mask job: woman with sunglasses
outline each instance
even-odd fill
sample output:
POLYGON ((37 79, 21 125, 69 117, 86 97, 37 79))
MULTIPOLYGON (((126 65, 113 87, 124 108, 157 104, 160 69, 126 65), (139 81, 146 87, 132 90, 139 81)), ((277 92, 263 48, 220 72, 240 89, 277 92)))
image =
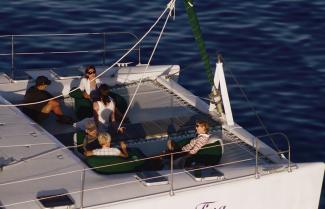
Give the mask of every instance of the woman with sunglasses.
POLYGON ((83 97, 92 101, 96 100, 98 96, 97 92, 98 86, 100 82, 98 79, 94 79, 96 78, 96 70, 94 66, 90 65, 86 67, 85 72, 85 77, 81 79, 81 81, 79 87, 83 94, 83 97))

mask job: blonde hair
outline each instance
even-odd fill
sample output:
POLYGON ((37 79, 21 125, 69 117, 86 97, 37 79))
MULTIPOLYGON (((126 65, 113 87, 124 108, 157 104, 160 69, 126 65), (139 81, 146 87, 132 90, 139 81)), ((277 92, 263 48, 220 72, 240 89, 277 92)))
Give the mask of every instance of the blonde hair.
POLYGON ((98 135, 98 140, 100 145, 106 145, 104 144, 109 143, 111 142, 111 138, 110 134, 109 134, 105 132, 100 132, 98 135))

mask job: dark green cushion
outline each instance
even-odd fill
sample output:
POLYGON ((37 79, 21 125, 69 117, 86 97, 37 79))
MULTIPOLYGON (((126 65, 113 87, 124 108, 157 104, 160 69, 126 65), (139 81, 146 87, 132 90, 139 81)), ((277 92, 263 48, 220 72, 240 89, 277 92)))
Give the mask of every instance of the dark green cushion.
POLYGON ((140 171, 141 169, 144 165, 145 161, 141 160, 133 162, 132 161, 145 158, 145 155, 139 149, 135 148, 128 148, 129 157, 125 158, 117 156, 91 156, 86 158, 86 162, 88 166, 92 168, 102 166, 106 166, 104 167, 96 168, 93 170, 101 174, 110 174, 123 173, 140 171), (112 165, 114 166, 109 166, 107 165, 112 165), (117 165, 113 165, 114 164, 118 164, 117 165))
MULTIPOLYGON (((79 89, 76 90, 71 92, 70 91, 69 96, 70 96, 76 99, 81 98, 83 98, 83 94, 81 90, 79 89)), ((77 88, 75 88, 70 89, 73 90, 77 88)))
MULTIPOLYGON (((102 174, 108 174, 121 173, 132 172, 141 170, 142 166, 144 166, 145 162, 144 160, 135 162, 125 163, 131 161, 139 159, 145 158, 145 155, 139 149, 135 148, 127 148, 129 156, 128 158, 125 158, 117 156, 90 156, 85 158, 85 160, 89 167, 92 167, 105 166, 107 167, 97 168, 93 170, 95 171, 102 174), (111 166, 107 166, 105 165, 110 165, 113 164, 120 164, 118 165, 111 166), (121 164, 118 163, 123 163, 121 164)), ((77 139, 76 137, 77 143, 78 145, 82 145, 85 135, 85 133, 81 131, 76 133, 77 135, 77 139)), ((83 151, 82 147, 78 150, 82 153, 84 152, 83 151)))
POLYGON ((128 105, 126 101, 123 97, 118 94, 113 92, 109 92, 109 96, 114 100, 116 107, 119 111, 119 112, 123 114, 126 110, 128 105))
POLYGON ((83 143, 85 136, 85 132, 83 131, 79 131, 76 133, 77 137, 76 139, 77 139, 76 143, 77 141, 77 145, 79 145, 83 144, 83 143))
POLYGON ((74 107, 76 116, 79 121, 85 118, 92 117, 93 115, 93 109, 92 104, 90 100, 84 98, 83 95, 82 91, 79 89, 75 91, 69 93, 70 96, 74 98, 74 107))
POLYGON ((73 144, 79 146, 77 147, 77 151, 81 153, 81 156, 83 156, 84 152, 83 145, 82 147, 85 136, 85 132, 83 131, 78 131, 76 134, 76 142, 73 142, 77 144, 73 144))
MULTIPOLYGON (((205 145, 194 155, 187 159, 187 160, 186 164, 189 165, 193 162, 202 164, 207 165, 213 165, 218 164, 221 159, 222 155, 222 147, 219 140, 215 142, 211 143, 205 145)), ((176 142, 177 145, 181 147, 189 143, 190 141, 190 139, 185 139, 187 140, 182 140, 178 142, 176 142)))

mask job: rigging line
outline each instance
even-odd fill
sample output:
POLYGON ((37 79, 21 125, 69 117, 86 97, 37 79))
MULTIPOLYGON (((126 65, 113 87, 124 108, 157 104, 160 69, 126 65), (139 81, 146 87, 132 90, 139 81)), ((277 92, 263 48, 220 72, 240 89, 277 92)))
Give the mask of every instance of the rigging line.
POLYGON ((251 108, 255 115, 258 120, 258 121, 266 133, 266 134, 270 136, 271 137, 269 137, 273 145, 277 151, 278 152, 280 152, 281 151, 274 141, 273 137, 270 134, 270 133, 264 123, 262 119, 256 110, 254 106, 248 97, 244 90, 241 86, 238 80, 235 76, 231 69, 229 68, 226 69, 230 72, 232 78, 236 84, 237 86, 240 90, 246 101, 249 105, 250 109, 251 108))
POLYGON ((170 7, 170 10, 165 21, 158 38, 153 50, 151 54, 145 69, 142 73, 140 80, 132 97, 126 110, 118 127, 118 129, 120 129, 122 124, 123 123, 126 116, 132 104, 141 84, 145 74, 146 74, 150 63, 157 48, 163 33, 170 16, 171 16, 172 10, 172 6, 170 6, 170 3, 175 3, 175 0, 172 0, 168 5, 167 9, 168 8, 170 7))
MULTIPOLYGON (((135 43, 133 47, 129 48, 131 49, 125 53, 125 54, 109 67, 90 81, 93 81, 98 78, 100 77, 112 68, 124 58, 132 51, 136 48, 139 43, 148 35, 157 24, 164 15, 169 8, 168 5, 165 9, 157 19, 156 21, 142 37, 135 43)), ((57 96, 44 100, 36 102, 27 103, 13 104, 9 104, 3 105, 5 104, 0 104, 0 107, 14 107, 31 105, 38 104, 42 103, 47 102, 53 99, 57 99, 65 96, 62 94, 57 96)), ((68 93, 71 93, 80 89, 80 87, 74 89, 69 91, 68 93)), ((174 1, 176 0, 171 0, 174 1)))

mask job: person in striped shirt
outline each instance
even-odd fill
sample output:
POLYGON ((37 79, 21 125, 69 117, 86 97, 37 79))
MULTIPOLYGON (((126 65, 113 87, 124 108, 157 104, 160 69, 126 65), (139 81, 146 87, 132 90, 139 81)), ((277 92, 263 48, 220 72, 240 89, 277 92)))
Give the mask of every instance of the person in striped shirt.
POLYGON ((87 156, 93 156, 91 155, 100 156, 118 156, 126 158, 128 157, 128 153, 126 148, 126 144, 122 141, 120 143, 121 151, 120 149, 111 147, 111 137, 108 133, 104 132, 102 132, 98 134, 98 139, 99 143, 102 147, 99 149, 95 149, 90 151, 86 151, 85 154, 87 156))
POLYGON ((186 159, 192 155, 196 154, 201 148, 209 142, 209 139, 210 135, 208 134, 209 128, 209 126, 207 122, 203 121, 197 121, 195 126, 197 135, 196 138, 192 139, 189 143, 182 147, 181 147, 174 141, 170 139, 167 142, 167 146, 168 152, 182 152, 175 155, 175 159, 176 159, 174 163, 176 167, 180 167, 180 168, 184 167, 186 159))

